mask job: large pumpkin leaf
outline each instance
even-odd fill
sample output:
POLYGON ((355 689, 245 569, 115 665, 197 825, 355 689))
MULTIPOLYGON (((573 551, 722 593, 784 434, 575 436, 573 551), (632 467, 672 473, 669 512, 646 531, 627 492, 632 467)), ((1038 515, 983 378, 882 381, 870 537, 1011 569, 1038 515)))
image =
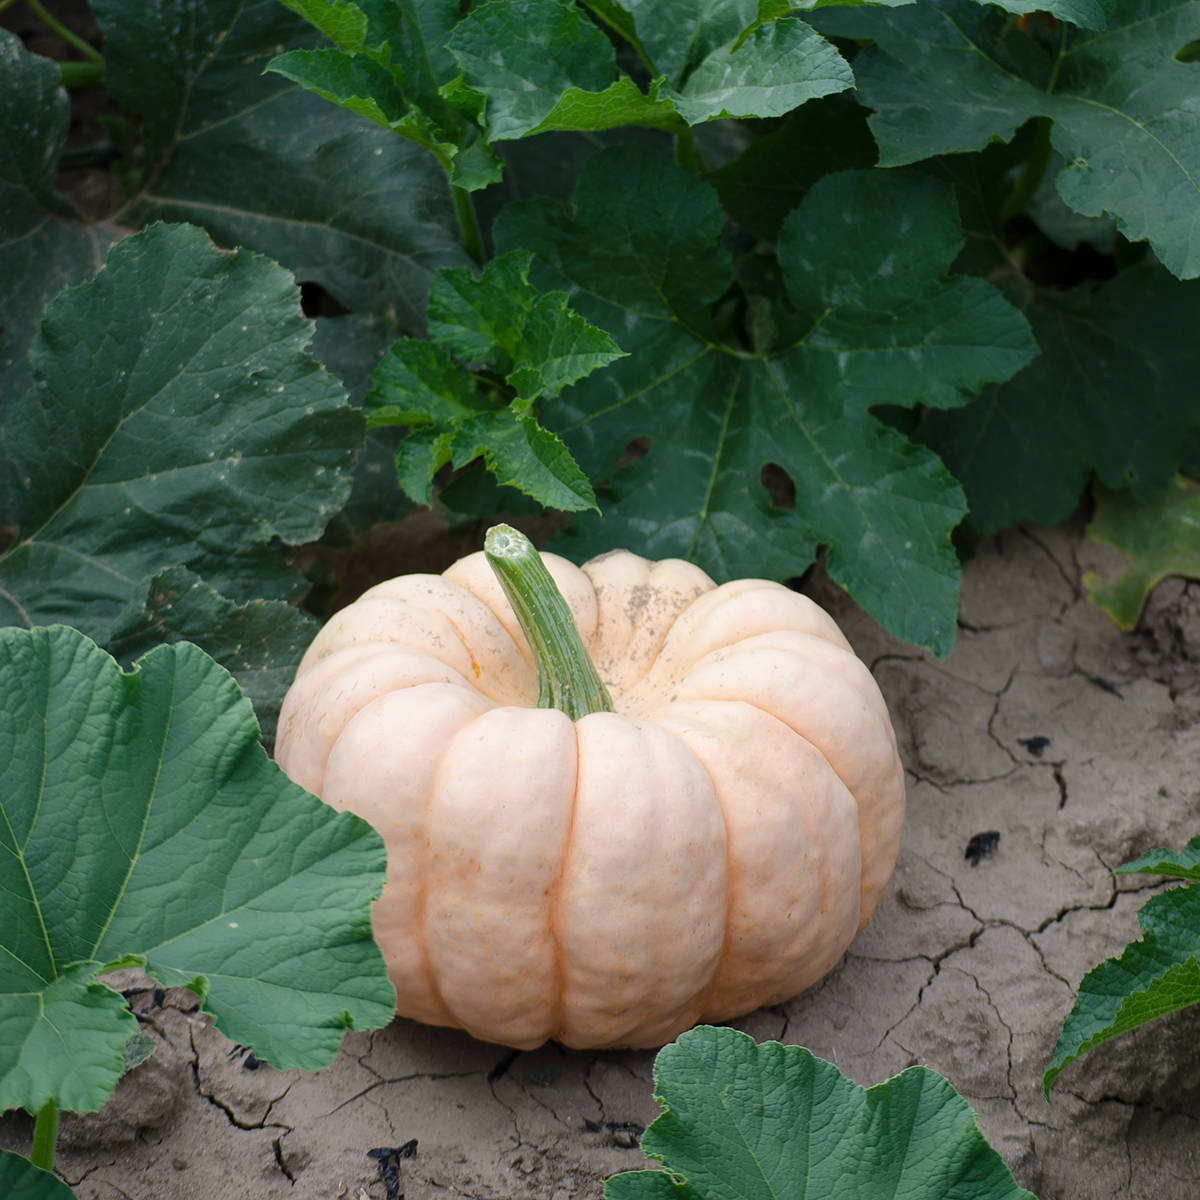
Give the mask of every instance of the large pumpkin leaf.
POLYGON ((92 1110, 102 1104, 123 1071, 123 1046, 137 1026, 119 994, 94 979, 102 970, 136 962, 163 985, 195 989, 223 1032, 278 1067, 319 1068, 331 1061, 347 1028, 380 1027, 392 1017, 394 1000, 381 955, 370 936, 369 906, 382 887, 385 854, 381 839, 363 820, 331 809, 290 782, 260 748, 254 714, 231 677, 192 645, 156 647, 129 674, 74 629, 0 630, 0 918, 6 933, 0 960, 0 1111, 19 1105, 34 1113, 51 1100, 63 1109, 92 1110))
MULTIPOLYGON (((1073 1007, 1065 1022, 1050 1063, 1043 1075, 1043 1090, 1047 1095, 1059 1073, 1079 1056, 1122 1033, 1200 1001, 1200 888, 1188 885, 1157 894, 1144 905, 1137 916, 1145 936, 1129 944, 1122 953, 1099 964, 1083 978, 1073 1007)), ((1195 837, 1179 852, 1157 849, 1117 869, 1120 874, 1144 873, 1200 882, 1200 837, 1195 837)))
POLYGON ((296 289, 288 273, 249 251, 219 252, 199 229, 159 225, 120 242, 95 280, 66 292, 51 303, 34 351, 35 384, 29 403, 17 406, 9 422, 1 470, 15 499, 16 538, 0 559, 0 621, 24 625, 66 620, 102 641, 146 579, 169 566, 188 565, 233 599, 276 597, 300 583, 269 550, 272 541, 299 543, 317 536, 348 493, 351 456, 361 440, 361 417, 345 405, 342 390, 305 352, 312 326, 299 314, 296 289))
POLYGON ((875 42, 854 61, 861 99, 876 112, 870 122, 880 146, 881 165, 900 165, 939 154, 979 149, 993 139, 1007 140, 1032 116, 1052 118, 1052 143, 1066 164, 1056 180, 1060 195, 1071 208, 1086 215, 1114 214, 1122 233, 1135 242, 1146 238, 1169 271, 1184 279, 1200 275, 1200 71, 1182 52, 1200 35, 1199 0, 1117 0, 1111 19, 1101 32, 1064 27, 1051 38, 1039 38, 1037 21, 1022 29, 998 10, 962 0, 922 0, 911 7, 824 10, 813 19, 820 29, 875 42))
POLYGON ((942 457, 968 494, 971 529, 982 536, 1026 518, 1049 524, 1065 519, 1074 509, 1092 471, 1108 489, 1129 489, 1139 501, 1148 502, 1168 485, 1200 430, 1200 406, 1196 402, 1194 332, 1200 323, 1200 281, 1180 282, 1155 263, 1127 269, 1109 282, 1083 284, 1067 291, 1041 289, 1006 271, 999 284, 1028 317, 1044 354, 1005 384, 987 387, 979 399, 963 410, 930 414, 920 434, 942 457))
POLYGON ((0 1150, 0 1192, 9 1200, 74 1200, 75 1194, 69 1186, 54 1175, 35 1166, 26 1159, 10 1151, 0 1150))
POLYGON ((114 96, 143 119, 147 168, 143 188, 132 204, 130 218, 140 222, 161 218, 202 224, 220 244, 258 249, 292 270, 300 280, 318 282, 349 309, 394 311, 404 327, 419 332, 430 276, 437 267, 465 262, 445 178, 435 162, 420 149, 334 107, 263 68, 281 48, 310 45, 320 39, 308 24, 274 0, 163 1, 149 6, 139 0, 94 0, 92 6, 105 37, 106 81, 114 96))
POLYGON ((268 748, 273 741, 281 703, 302 657, 320 627, 316 618, 286 602, 266 600, 231 601, 184 567, 172 567, 158 574, 118 620, 107 647, 122 663, 129 663, 157 645, 185 640, 197 645, 229 670, 253 705, 268 748))
POLYGON ((605 1200, 773 1200, 824 1200, 834 1196, 875 1200, 1035 1200, 1015 1183, 1001 1159, 983 1138, 971 1110, 944 1077, 918 1066, 868 1090, 855 1085, 834 1067, 801 1047, 755 1042, 737 1030, 700 1026, 660 1051, 654 1067, 655 1099, 666 1109, 648 1128, 641 1143, 643 1153, 664 1163, 666 1171, 640 1171, 615 1175, 605 1185, 605 1200))
POLYGON ((750 350, 718 339, 707 310, 733 281, 728 256, 720 241, 721 211, 713 190, 646 152, 631 147, 598 153, 583 172, 571 210, 543 200, 509 207, 496 223, 497 242, 533 248, 553 285, 570 289, 574 308, 609 332, 630 355, 566 391, 544 414, 593 480, 611 477, 611 488, 600 496, 604 520, 579 519, 568 550, 583 557, 616 544, 636 544, 652 557, 687 556, 720 579, 743 575, 793 576, 811 563, 817 544, 828 544, 832 576, 897 636, 946 652, 953 642, 959 569, 949 535, 965 511, 960 491, 936 458, 872 416, 872 405, 958 405, 985 382, 1009 377, 1036 353, 1027 325, 995 289, 979 280, 946 274, 963 241, 949 187, 904 173, 849 172, 824 178, 784 222, 778 241, 779 260, 793 311, 768 314, 763 344, 750 350), (795 487, 795 511, 774 502, 760 480, 767 463, 783 470, 795 487), (653 438, 650 453, 618 471, 632 436, 653 438))

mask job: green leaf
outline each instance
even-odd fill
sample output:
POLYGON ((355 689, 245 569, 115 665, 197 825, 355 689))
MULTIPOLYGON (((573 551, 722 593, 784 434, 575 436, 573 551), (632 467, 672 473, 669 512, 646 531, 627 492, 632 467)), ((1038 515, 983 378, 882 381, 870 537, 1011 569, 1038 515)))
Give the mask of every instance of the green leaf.
POLYGON ((11 1151, 0 1150, 0 1192, 9 1200, 74 1200, 75 1194, 69 1186, 50 1172, 40 1169, 21 1156, 11 1151))
MULTIPOLYGON (((1200 889, 1187 885, 1154 895, 1139 911, 1138 919, 1145 936, 1127 946, 1121 954, 1097 965, 1083 979, 1074 1005, 1065 1022, 1050 1063, 1043 1075, 1043 1092, 1047 1095, 1059 1073, 1079 1056, 1108 1040, 1161 1016, 1200 1002, 1200 889)), ((1180 855, 1157 850, 1122 868, 1120 872, 1150 872, 1194 880, 1200 877, 1200 837, 1192 839, 1180 855)))
MULTIPOLYGON (((1008 140, 1032 116, 1052 118, 1052 144, 1066 165, 1056 179, 1059 193, 1070 208, 1089 216, 1114 215, 1121 232, 1132 241, 1147 239, 1165 266, 1182 279, 1200 275, 1200 116, 1195 65, 1177 60, 1177 51, 1200 35, 1200 4, 1194 0, 1118 0, 1103 33, 1063 27, 1061 41, 1039 42, 1033 29, 1021 30, 996 10, 961 0, 922 0, 917 5, 894 9, 823 10, 813 21, 822 30, 875 41, 855 62, 855 75, 863 102, 876 111, 870 122, 880 146, 880 165, 899 165, 935 155, 979 149, 992 139, 1008 140)), ((1088 1, 1055 8, 1056 15, 1095 30, 1105 24, 1102 5, 1088 1)))
POLYGON ((852 70, 833 46, 799 19, 782 19, 758 26, 744 41, 715 49, 694 68, 674 99, 679 113, 689 125, 726 117, 780 117, 811 99, 846 90, 854 85, 852 70))
POLYGON ((291 51, 271 59, 270 70, 341 106, 386 128, 394 130, 403 125, 407 107, 405 100, 389 72, 364 55, 348 53, 340 49, 323 49, 291 51))
POLYGON ((642 1152, 663 1162, 667 1172, 638 1172, 613 1177, 605 1186, 605 1200, 660 1200, 702 1197, 706 1200, 822 1200, 834 1196, 934 1200, 968 1196, 975 1200, 1035 1200, 1016 1184, 998 1154, 985 1142, 970 1107, 941 1075, 917 1066, 867 1090, 854 1085, 833 1066, 800 1047, 771 1042, 760 1044, 734 1029, 699 1026, 658 1052, 654 1067, 655 1098, 665 1109, 642 1136, 642 1152))
POLYGON ((492 0, 472 9, 446 43, 461 67, 468 84, 487 97, 486 124, 490 140, 518 138, 537 130, 568 88, 601 93, 616 79, 615 56, 608 39, 571 0, 492 0))
POLYGON ((541 426, 530 416, 516 412, 512 407, 478 415, 463 421, 453 433, 450 444, 453 464, 462 467, 480 455, 500 484, 516 488, 546 507, 570 511, 598 509, 591 484, 559 437, 541 426))
MULTIPOLYGON (((596 506, 590 483, 559 439, 513 406, 499 408, 476 391, 470 379, 442 344, 404 339, 394 344, 381 362, 365 404, 372 425, 401 424, 412 427, 397 451, 396 468, 401 487, 418 503, 431 503, 433 475, 449 461, 460 467, 481 455, 503 484, 514 486, 547 506, 573 510, 596 506)), ((468 305, 454 304, 464 298, 450 281, 441 311, 444 317, 459 312, 465 321, 476 311, 468 305)), ((480 331, 447 322, 445 326, 461 346, 479 345, 480 331)), ((507 268, 528 269, 528 256, 507 256, 491 276, 488 286, 504 277, 507 268)))
MULTIPOLYGON (((67 135, 69 116, 67 94, 60 85, 58 64, 26 51, 18 37, 0 28, 0 75, 5 80, 0 92, 0 439, 8 421, 7 410, 23 395, 31 379, 28 355, 43 307, 61 288, 85 279, 97 269, 112 235, 99 228, 86 229, 75 222, 70 205, 53 190, 56 168, 67 135)), ((11 511, 11 502, 0 492, 0 511, 11 511)))
POLYGON ((1162 493, 1150 501, 1136 501, 1128 492, 1115 492, 1096 486, 1096 510, 1087 530, 1086 539, 1116 548, 1126 557, 1128 566, 1117 578, 1107 580, 1089 571, 1082 579, 1092 601, 1109 614, 1121 629, 1134 629, 1148 595, 1157 583, 1171 575, 1200 579, 1200 482, 1177 476, 1162 493))
POLYGON ((1152 874, 1193 881, 1200 881, 1200 837, 1195 837, 1180 852, 1164 849, 1153 849, 1135 860, 1115 868, 1115 874, 1152 874))
POLYGON ((596 154, 583 174, 570 212, 544 201, 510 206, 495 225, 497 244, 530 247, 554 272, 547 282, 570 289, 575 309, 619 338, 630 357, 567 390, 545 415, 591 478, 610 478, 603 524, 585 517, 572 525, 570 552, 583 557, 615 544, 639 545, 651 557, 688 556, 717 578, 799 575, 812 560, 817 544, 829 544, 831 574, 896 635, 946 653, 954 635, 959 567, 948 536, 965 511, 961 493, 937 459, 870 415, 874 404, 957 404, 983 382, 1013 375, 1036 351, 1026 324, 995 290, 978 280, 944 275, 963 242, 948 187, 899 173, 848 172, 823 179, 784 223, 779 236, 779 263, 795 312, 776 311, 779 345, 772 354, 752 354, 716 339, 707 309, 732 283, 728 254, 720 243, 721 210, 711 189, 644 151, 626 147, 596 154), (784 471, 795 487, 795 511, 776 505, 759 479, 768 462, 784 471), (620 470, 630 439, 639 435, 654 439, 648 454, 620 470))
POLYGON ((279 0, 287 7, 298 13, 328 36, 339 47, 353 51, 363 48, 367 30, 367 15, 355 4, 347 0, 279 0))
POLYGON ((710 180, 717 188, 723 207, 735 220, 761 238, 773 244, 786 215, 797 206, 809 189, 824 175, 836 171, 874 166, 877 151, 867 126, 865 109, 842 95, 812 102, 795 111, 778 127, 752 142, 742 154, 710 175, 710 180))
POLYGON ((625 354, 610 336, 568 309, 565 292, 541 294, 528 280, 532 254, 518 250, 489 261, 477 278, 467 269, 440 271, 432 286, 427 317, 431 337, 448 347, 454 355, 465 361, 492 363, 501 369, 521 400, 530 401, 557 392, 625 354))
POLYGON ((990 389, 962 412, 932 414, 922 426, 921 437, 939 453, 968 494, 971 528, 981 536, 1029 518, 1050 525, 1072 513, 1093 470, 1108 489, 1131 489, 1135 498, 1147 501, 1168 485, 1200 430, 1200 409, 1194 401, 1195 364, 1191 344, 1200 318, 1200 283, 1182 283, 1154 264, 1125 269, 1110 281, 1062 291, 1036 288, 1007 271, 1000 283, 1029 319, 1044 354, 1009 382, 990 389))
POLYGON ((298 312, 296 287, 286 272, 251 252, 218 252, 199 229, 158 225, 118 243, 97 278, 59 296, 48 309, 34 353, 35 388, 9 421, 0 472, 15 500, 16 539, 0 558, 0 622, 27 625, 67 620, 102 641, 148 577, 169 566, 189 565, 234 600, 278 594, 282 568, 268 549, 274 539, 296 544, 316 537, 347 495, 352 455, 361 442, 361 419, 345 405, 342 390, 305 352, 312 326, 298 312))
POLYGON ((141 188, 123 215, 127 224, 164 219, 202 224, 219 244, 257 249, 292 270, 300 280, 318 283, 349 310, 394 312, 403 328, 420 333, 429 279, 437 267, 466 263, 444 174, 426 150, 338 108, 264 68, 276 53, 311 48, 321 37, 305 21, 272 0, 215 0, 198 6, 187 0, 164 0, 148 7, 139 0, 96 0, 92 6, 105 38, 106 81, 115 98, 143 119, 146 163, 141 188))
POLYGON ((280 705, 306 649, 319 629, 319 622, 309 614, 281 601, 253 600, 240 604, 228 599, 184 567, 172 567, 154 577, 143 595, 119 618, 107 648, 123 663, 129 663, 156 645, 187 640, 199 646, 233 675, 252 704, 268 745, 273 741, 280 705))
POLYGON ((60 1108, 90 1111, 102 1104, 122 1073, 122 1049, 137 1025, 119 995, 93 978, 107 967, 137 963, 164 986, 191 986, 224 1033, 279 1068, 317 1069, 332 1060, 346 1029, 380 1027, 392 1018, 394 1001, 381 955, 370 936, 369 906, 382 887, 385 853, 381 838, 361 819, 331 810, 288 780, 259 747, 255 717, 231 677, 191 644, 157 648, 124 675, 111 658, 73 629, 0 630, 0 842, 0 914, 6 933, 0 964, 0 1110, 20 1105, 34 1112, 53 1099, 60 1108))

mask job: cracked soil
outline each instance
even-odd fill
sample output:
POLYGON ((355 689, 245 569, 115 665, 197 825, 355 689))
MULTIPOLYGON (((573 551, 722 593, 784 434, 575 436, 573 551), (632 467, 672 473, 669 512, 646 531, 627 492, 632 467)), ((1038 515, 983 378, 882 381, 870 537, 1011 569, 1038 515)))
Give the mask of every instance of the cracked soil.
MULTIPOLYGON (((1156 846, 1181 847, 1200 827, 1200 585, 1167 580, 1153 596, 1137 632, 1123 635, 1081 593, 1082 571, 1113 566, 1071 526, 1016 530, 986 544, 966 567, 957 645, 944 663, 888 637, 819 576, 810 586, 873 668, 888 700, 908 771, 909 809, 902 849, 888 899, 833 973, 805 995, 737 1022, 749 1034, 807 1046, 867 1086, 919 1061, 944 1073, 977 1112, 982 1129, 1023 1185, 1043 1200, 1183 1200, 1200 1195, 1200 1008, 1184 1011, 1093 1051, 1063 1072, 1047 1104, 1040 1077, 1082 974, 1138 935, 1136 912, 1157 883, 1145 877, 1113 878, 1110 869, 1156 846)), ((224 1040, 185 992, 157 992, 152 985, 131 993, 131 1005, 158 1046, 100 1113, 64 1118, 58 1167, 83 1200, 414 1200, 456 1195, 487 1200, 599 1200, 606 1175, 643 1164, 636 1137, 658 1110, 651 1097, 652 1053, 576 1053, 552 1045, 520 1054, 401 1020, 377 1034, 350 1034, 335 1064, 320 1073, 277 1072, 224 1040)), ((0 1122, 0 1144, 27 1153, 31 1121, 14 1114, 0 1122)))

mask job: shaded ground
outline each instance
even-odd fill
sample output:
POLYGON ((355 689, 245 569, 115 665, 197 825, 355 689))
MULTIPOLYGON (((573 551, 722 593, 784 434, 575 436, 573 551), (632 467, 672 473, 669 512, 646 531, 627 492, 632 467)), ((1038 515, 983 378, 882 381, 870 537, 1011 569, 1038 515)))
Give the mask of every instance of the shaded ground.
MULTIPOLYGON (((756 1037, 806 1045, 863 1084, 873 1084, 918 1060, 943 1072, 975 1108, 984 1131, 1025 1186, 1044 1200, 1184 1200, 1200 1194, 1200 1009, 1182 1013, 1100 1049, 1063 1072, 1049 1105, 1041 1098, 1040 1077, 1081 975, 1136 935, 1145 878, 1113 879, 1109 869, 1157 845, 1180 847, 1200 829, 1200 586, 1168 581, 1155 596, 1138 634, 1122 634, 1081 596, 1080 573, 1100 562, 1072 529, 1028 529, 988 544, 966 570, 959 643, 945 664, 890 639, 827 584, 813 584, 875 671, 891 706, 909 776, 909 816, 896 877, 882 909, 829 978, 787 1005, 753 1014, 738 1024, 756 1037), (999 832, 993 852, 972 865, 964 853, 974 834, 999 832)), ((64 1120, 60 1168, 84 1200, 384 1200, 463 1196, 487 1200, 598 1200, 607 1174, 643 1164, 635 1136, 653 1116, 650 1053, 509 1052, 453 1032, 400 1022, 374 1035, 351 1035, 334 1066, 315 1075, 275 1072, 229 1046, 189 1004, 187 994, 150 991, 132 1001, 161 1048, 120 1087, 111 1113, 64 1120), (411 1158, 367 1152, 397 1150, 417 1139, 411 1158), (380 1167, 400 1174, 390 1192, 380 1167)), ((12 1116, 0 1123, 0 1144, 27 1151, 30 1121, 12 1116)))

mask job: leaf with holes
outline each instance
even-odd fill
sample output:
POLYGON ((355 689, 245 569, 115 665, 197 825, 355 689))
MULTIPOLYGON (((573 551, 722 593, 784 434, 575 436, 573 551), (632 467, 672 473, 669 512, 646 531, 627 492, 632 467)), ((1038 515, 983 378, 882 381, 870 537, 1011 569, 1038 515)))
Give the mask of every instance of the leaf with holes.
POLYGON ((994 288, 976 279, 947 274, 963 240, 950 188, 935 181, 902 173, 847 172, 822 178, 782 225, 776 248, 791 307, 775 314, 776 342, 754 353, 719 339, 708 309, 731 282, 730 262, 720 240, 721 211, 713 190, 645 151, 629 147, 598 153, 587 165, 569 210, 543 200, 509 207, 496 225, 499 244, 534 249, 551 285, 570 290, 573 308, 617 337, 630 356, 565 391, 547 418, 591 478, 612 478, 601 498, 605 517, 578 519, 567 546, 581 558, 622 543, 653 557, 688 556, 717 577, 799 575, 812 560, 817 544, 830 545, 829 572, 897 636, 947 653, 954 635, 959 566, 948 536, 965 512, 961 492, 937 459, 871 414, 875 404, 958 406, 987 381, 1009 378, 1036 353, 1027 325, 994 288), (765 465, 774 463, 795 485, 795 510, 777 506, 759 481, 765 465), (626 447, 638 434, 654 439, 649 453, 625 466, 626 447))
POLYGON ((74 629, 0 630, 0 841, 0 916, 6 933, 0 961, 0 1111, 19 1106, 35 1113, 52 1100, 62 1109, 94 1110, 103 1103, 123 1071, 123 1048, 138 1025, 120 995, 94 978, 115 966, 139 964, 162 985, 194 989, 223 1032, 277 1067, 315 1069, 329 1064, 347 1029, 381 1027, 393 1016, 394 998, 381 955, 370 936, 370 905, 382 888, 385 857, 382 840, 363 820, 331 809, 290 782, 260 748, 254 714, 231 677, 198 649, 186 643, 154 649, 129 673, 74 629))

